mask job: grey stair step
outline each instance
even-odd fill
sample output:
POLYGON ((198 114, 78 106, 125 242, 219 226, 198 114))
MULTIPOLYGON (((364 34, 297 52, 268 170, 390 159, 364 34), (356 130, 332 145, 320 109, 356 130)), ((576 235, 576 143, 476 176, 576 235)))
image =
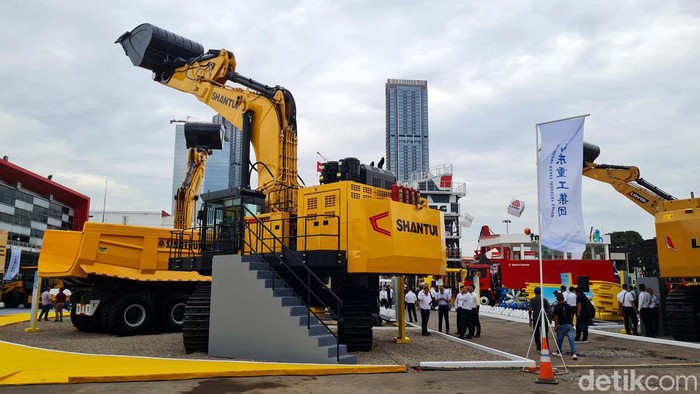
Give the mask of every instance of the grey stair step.
MULTIPOLYGON (((343 344, 341 344, 336 347, 336 345, 323 346, 328 349, 327 350, 328 354, 328 357, 336 357, 336 355, 338 351, 340 352, 340 356, 343 356, 347 354, 347 346, 343 344)), ((319 347, 322 348, 324 347, 319 347)))
POLYGON ((321 325, 312 325, 311 327, 307 329, 309 337, 310 336, 317 336, 326 334, 329 332, 327 328, 321 325))
POLYGON ((320 324, 320 323, 319 319, 312 315, 311 315, 310 319, 305 315, 299 317, 299 324, 302 325, 307 325, 307 322, 310 320, 311 323, 309 324, 314 325, 320 324))
POLYGON ((290 316, 306 316, 308 312, 307 313, 307 308, 304 306, 291 306, 290 309, 290 316))
POLYGON ((300 300, 297 297, 293 296, 287 296, 285 297, 281 297, 281 305, 284 306, 301 306, 302 304, 300 300))
POLYGON ((273 282, 274 281, 275 288, 286 288, 286 284, 283 280, 279 279, 265 279, 265 287, 268 288, 272 288, 273 282))
POLYGON ((249 270, 254 271, 269 271, 270 269, 268 265, 266 263, 262 262, 250 262, 249 265, 249 270))
POLYGON ((286 288, 275 288, 273 294, 276 298, 277 297, 294 296, 294 293, 292 289, 288 288, 284 287, 286 288))
POLYGON ((258 270, 257 273, 257 279, 273 279, 275 274, 274 273, 274 272, 266 270, 258 270))
POLYGON ((339 357, 338 363, 343 364, 357 364, 358 360, 357 355, 351 355, 347 354, 339 357))
POLYGON ((262 257, 254 254, 244 254, 246 255, 242 255, 241 260, 243 262, 263 262, 262 257))
POLYGON ((328 346, 332 345, 335 346, 337 342, 336 337, 331 334, 327 334, 325 335, 321 335, 317 337, 318 339, 318 345, 319 347, 328 346))

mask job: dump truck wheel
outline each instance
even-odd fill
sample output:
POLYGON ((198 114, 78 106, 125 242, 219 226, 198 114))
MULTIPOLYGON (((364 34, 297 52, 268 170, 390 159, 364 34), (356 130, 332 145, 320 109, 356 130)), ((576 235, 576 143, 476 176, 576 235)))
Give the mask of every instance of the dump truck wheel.
POLYGON ((93 316, 85 316, 76 314, 76 308, 72 308, 70 311, 70 318, 73 325, 76 329, 82 332, 93 333, 101 333, 105 331, 105 329, 100 320, 101 309, 99 307, 93 316))
POLYGON ((10 308, 17 308, 21 302, 21 296, 17 290, 12 290, 14 291, 9 292, 3 296, 3 302, 5 303, 5 307, 10 308))
POLYGON ((182 331, 187 300, 190 294, 180 292, 169 296, 158 306, 159 317, 156 324, 161 332, 177 332, 182 331))
POLYGON ((108 325, 107 327, 110 333, 120 336, 128 336, 142 334, 152 327, 154 321, 155 309, 149 297, 143 294, 127 294, 108 304, 103 312, 108 325))

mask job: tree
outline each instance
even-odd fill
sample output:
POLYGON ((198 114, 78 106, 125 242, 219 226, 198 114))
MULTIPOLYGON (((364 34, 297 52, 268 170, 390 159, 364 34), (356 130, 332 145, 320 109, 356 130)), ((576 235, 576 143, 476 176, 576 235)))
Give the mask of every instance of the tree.
POLYGON ((611 248, 620 248, 625 249, 629 251, 636 245, 642 242, 643 240, 642 236, 638 232, 634 231, 622 231, 618 232, 614 232, 610 233, 611 243, 611 248))

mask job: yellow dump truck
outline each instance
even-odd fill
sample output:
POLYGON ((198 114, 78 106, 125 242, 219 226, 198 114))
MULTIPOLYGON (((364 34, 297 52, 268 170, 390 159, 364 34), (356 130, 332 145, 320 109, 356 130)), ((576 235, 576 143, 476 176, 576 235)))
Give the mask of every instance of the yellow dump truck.
POLYGON ((211 281, 210 279, 195 272, 168 271, 168 261, 171 239, 171 229, 86 222, 83 231, 48 230, 45 234, 38 264, 40 277, 61 278, 72 292, 74 306, 71 310, 71 320, 77 329, 84 332, 108 332, 118 335, 133 335, 151 332, 167 332, 181 330, 186 300, 199 283, 211 281))

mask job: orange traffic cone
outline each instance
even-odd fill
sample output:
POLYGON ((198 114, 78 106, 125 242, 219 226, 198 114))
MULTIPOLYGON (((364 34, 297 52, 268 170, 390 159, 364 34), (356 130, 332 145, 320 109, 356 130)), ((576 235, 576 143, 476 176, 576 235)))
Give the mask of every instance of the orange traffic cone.
POLYGON ((537 380, 536 378, 536 383, 558 384, 558 382, 555 378, 548 348, 546 336, 542 338, 541 356, 540 361, 539 376, 537 380))

